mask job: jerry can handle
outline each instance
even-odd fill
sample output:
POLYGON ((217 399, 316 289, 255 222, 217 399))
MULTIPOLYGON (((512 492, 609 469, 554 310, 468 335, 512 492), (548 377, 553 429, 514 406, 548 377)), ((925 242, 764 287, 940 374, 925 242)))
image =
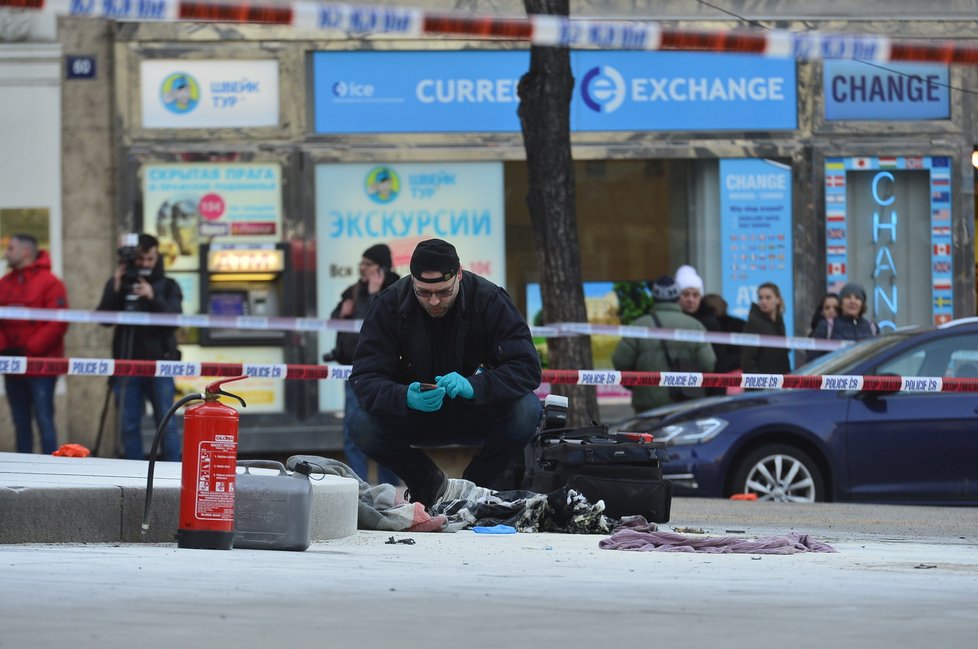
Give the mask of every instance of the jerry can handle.
POLYGON ((237 466, 245 468, 245 474, 250 474, 249 468, 258 468, 275 469, 279 470, 279 475, 288 475, 287 471, 284 465, 280 462, 272 460, 237 460, 237 466))

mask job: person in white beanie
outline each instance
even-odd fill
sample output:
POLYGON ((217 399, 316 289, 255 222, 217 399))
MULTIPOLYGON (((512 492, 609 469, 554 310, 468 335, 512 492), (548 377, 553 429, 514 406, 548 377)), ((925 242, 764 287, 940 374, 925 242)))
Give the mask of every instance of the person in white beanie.
MULTIPOLYGON (((703 280, 692 265, 681 265, 676 272, 676 282, 680 290, 679 304, 683 312, 698 320, 708 332, 723 332, 723 327, 714 309, 701 301, 705 292, 703 280)), ((716 372, 724 373, 736 370, 740 367, 740 352, 738 348, 717 343, 713 347, 716 357, 716 372)), ((726 391, 721 388, 711 388, 706 390, 710 395, 722 394, 726 391)))
POLYGON ((678 268, 675 276, 676 282, 680 290, 680 305, 685 313, 695 316, 700 307, 701 299, 705 292, 703 280, 699 275, 694 267, 687 265, 683 265, 678 268))

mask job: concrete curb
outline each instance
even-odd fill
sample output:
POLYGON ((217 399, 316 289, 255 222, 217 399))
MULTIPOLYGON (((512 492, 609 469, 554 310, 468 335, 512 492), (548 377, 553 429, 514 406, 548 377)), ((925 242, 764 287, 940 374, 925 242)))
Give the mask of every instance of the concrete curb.
MULTIPOLYGON (((157 462, 155 472, 150 530, 144 536, 140 532, 144 509, 148 462, 94 458, 68 458, 0 452, 0 543, 91 543, 136 542, 159 543, 173 542, 178 523, 181 464, 171 462, 157 462)), ((312 481, 311 539, 317 541, 342 538, 354 534, 357 528, 358 484, 355 480, 333 476, 312 481)), ((270 470, 252 468, 252 472, 278 473, 270 470)))

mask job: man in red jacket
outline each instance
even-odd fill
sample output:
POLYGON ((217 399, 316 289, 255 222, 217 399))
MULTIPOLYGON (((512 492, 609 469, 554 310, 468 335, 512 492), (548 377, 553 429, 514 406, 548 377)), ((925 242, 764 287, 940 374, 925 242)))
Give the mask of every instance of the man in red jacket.
MULTIPOLYGON (((12 306, 34 308, 68 308, 64 283, 51 273, 50 257, 46 251, 39 251, 36 238, 25 234, 15 234, 10 237, 4 255, 10 271, 0 279, 0 306, 12 306)), ((57 377, 4 374, 5 387, 16 431, 16 452, 29 453, 33 451, 33 439, 31 417, 32 408, 39 428, 42 452, 49 455, 57 449, 57 437, 54 420, 54 391, 57 377)), ((64 336, 68 326, 65 322, 47 321, 0 320, 0 356, 64 357, 64 336)))

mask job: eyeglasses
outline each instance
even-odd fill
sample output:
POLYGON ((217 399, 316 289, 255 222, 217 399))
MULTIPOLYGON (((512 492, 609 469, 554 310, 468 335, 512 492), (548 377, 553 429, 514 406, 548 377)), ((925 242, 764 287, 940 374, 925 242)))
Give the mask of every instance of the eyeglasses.
POLYGON ((458 274, 456 274, 451 286, 447 288, 435 291, 420 289, 419 290, 415 284, 414 291, 415 295, 422 300, 429 301, 432 297, 436 297, 442 300, 452 297, 455 290, 458 278, 458 274))

